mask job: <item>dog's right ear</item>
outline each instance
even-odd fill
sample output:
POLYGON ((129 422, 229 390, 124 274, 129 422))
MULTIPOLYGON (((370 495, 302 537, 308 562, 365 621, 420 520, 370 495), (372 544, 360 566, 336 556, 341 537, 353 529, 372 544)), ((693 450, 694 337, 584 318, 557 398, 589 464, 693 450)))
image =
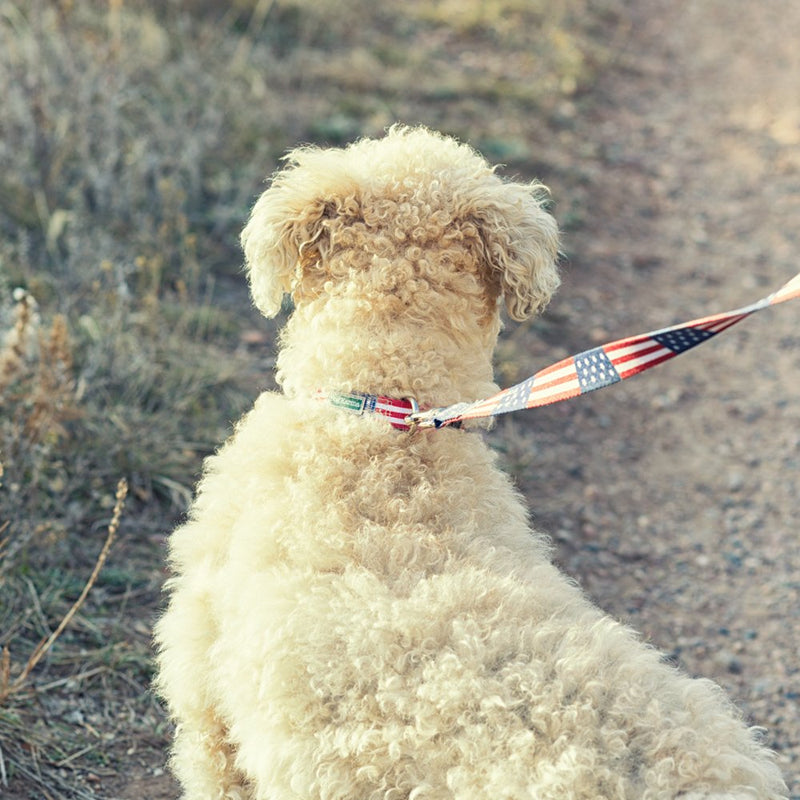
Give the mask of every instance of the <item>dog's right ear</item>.
POLYGON ((544 309, 559 284, 558 267, 558 229, 555 220, 544 208, 548 196, 545 188, 536 181, 527 184, 501 181, 494 179, 479 196, 474 215, 482 242, 484 257, 500 287, 510 318, 521 321, 544 309))
POLYGON ((312 183, 294 158, 290 165, 276 174, 269 187, 256 202, 241 237, 252 297, 257 308, 268 317, 274 316, 280 311, 284 295, 296 293, 306 273, 324 257, 328 235, 326 221, 331 215, 332 206, 312 183))

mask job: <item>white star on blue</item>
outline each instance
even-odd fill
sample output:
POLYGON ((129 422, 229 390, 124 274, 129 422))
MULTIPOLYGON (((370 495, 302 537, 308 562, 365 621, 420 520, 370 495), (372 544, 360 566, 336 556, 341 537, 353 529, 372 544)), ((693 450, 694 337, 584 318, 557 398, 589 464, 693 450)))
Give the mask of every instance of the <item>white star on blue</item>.
POLYGON ((574 363, 580 387, 582 393, 591 391, 619 382, 621 378, 614 366, 602 348, 598 347, 575 356, 574 363))
POLYGON ((499 401, 494 413, 503 413, 527 407, 526 404, 533 382, 533 377, 532 377, 511 388, 499 401))
POLYGON ((713 333, 705 330, 691 327, 686 327, 653 335, 652 338, 658 343, 676 353, 681 353, 705 341, 713 336, 713 333))

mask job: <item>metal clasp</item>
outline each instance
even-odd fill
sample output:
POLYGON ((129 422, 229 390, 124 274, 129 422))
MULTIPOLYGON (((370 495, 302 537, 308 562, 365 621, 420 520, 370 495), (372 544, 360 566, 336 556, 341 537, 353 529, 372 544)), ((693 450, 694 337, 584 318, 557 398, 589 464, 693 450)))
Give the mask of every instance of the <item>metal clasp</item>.
POLYGON ((416 398, 412 397, 403 397, 401 399, 411 404, 411 413, 406 416, 402 421, 408 426, 409 430, 413 430, 417 425, 416 415, 420 414, 420 409, 416 398))
POLYGON ((412 429, 418 428, 420 429, 433 428, 437 427, 435 416, 437 411, 442 409, 431 409, 424 411, 420 411, 418 404, 414 398, 403 398, 412 404, 412 411, 403 421, 412 429))

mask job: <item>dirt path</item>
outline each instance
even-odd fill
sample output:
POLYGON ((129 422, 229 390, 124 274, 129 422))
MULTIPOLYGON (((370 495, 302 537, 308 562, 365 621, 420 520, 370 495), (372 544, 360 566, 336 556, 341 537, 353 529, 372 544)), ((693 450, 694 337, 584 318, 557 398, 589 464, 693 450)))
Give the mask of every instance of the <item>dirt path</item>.
MULTIPOLYGON (((795 797, 800 797, 800 562, 796 506, 800 483, 800 310, 796 302, 756 316, 711 343, 629 383, 503 424, 508 464, 518 477, 540 523, 554 534, 562 563, 606 610, 626 620, 694 674, 712 678, 727 688, 752 723, 764 726, 795 797)), ((540 354, 542 337, 573 351, 614 338, 746 304, 774 290, 800 269, 800 5, 789 0, 750 3, 745 0, 645 0, 637 3, 623 68, 606 79, 592 119, 579 121, 591 146, 587 166, 592 177, 583 208, 586 226, 567 240, 572 261, 546 327, 515 334, 513 358, 524 348, 540 354)))

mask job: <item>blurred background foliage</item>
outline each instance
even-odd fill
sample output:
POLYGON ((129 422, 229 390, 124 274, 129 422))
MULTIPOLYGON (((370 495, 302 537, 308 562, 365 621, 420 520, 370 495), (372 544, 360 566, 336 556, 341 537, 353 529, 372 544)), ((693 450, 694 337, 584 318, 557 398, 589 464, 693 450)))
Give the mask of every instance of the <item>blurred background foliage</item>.
MULTIPOLYGON (((511 170, 557 183, 580 184, 580 176, 550 160, 544 142, 570 136, 571 120, 597 75, 616 55, 624 17, 623 0, 420 0, 378 4, 365 0, 164 0, 0 0, 0 649, 5 649, 0 678, 13 679, 38 639, 50 633, 82 587, 100 548, 119 477, 128 478, 130 493, 117 549, 82 611, 25 688, 0 702, 0 739, 6 773, 46 782, 57 795, 68 771, 114 763, 113 742, 145 729, 161 748, 164 722, 146 690, 149 674, 149 628, 162 580, 163 537, 186 507, 202 461, 229 433, 233 422, 271 382, 275 326, 255 316, 246 295, 237 238, 250 206, 285 150, 302 141, 338 145, 362 135, 376 135, 394 121, 426 124, 463 138, 511 170), (64 726, 63 717, 78 708, 84 723, 64 726), (42 690, 72 682, 73 696, 42 690)), ((564 209, 561 223, 579 220, 579 210, 564 209)))

